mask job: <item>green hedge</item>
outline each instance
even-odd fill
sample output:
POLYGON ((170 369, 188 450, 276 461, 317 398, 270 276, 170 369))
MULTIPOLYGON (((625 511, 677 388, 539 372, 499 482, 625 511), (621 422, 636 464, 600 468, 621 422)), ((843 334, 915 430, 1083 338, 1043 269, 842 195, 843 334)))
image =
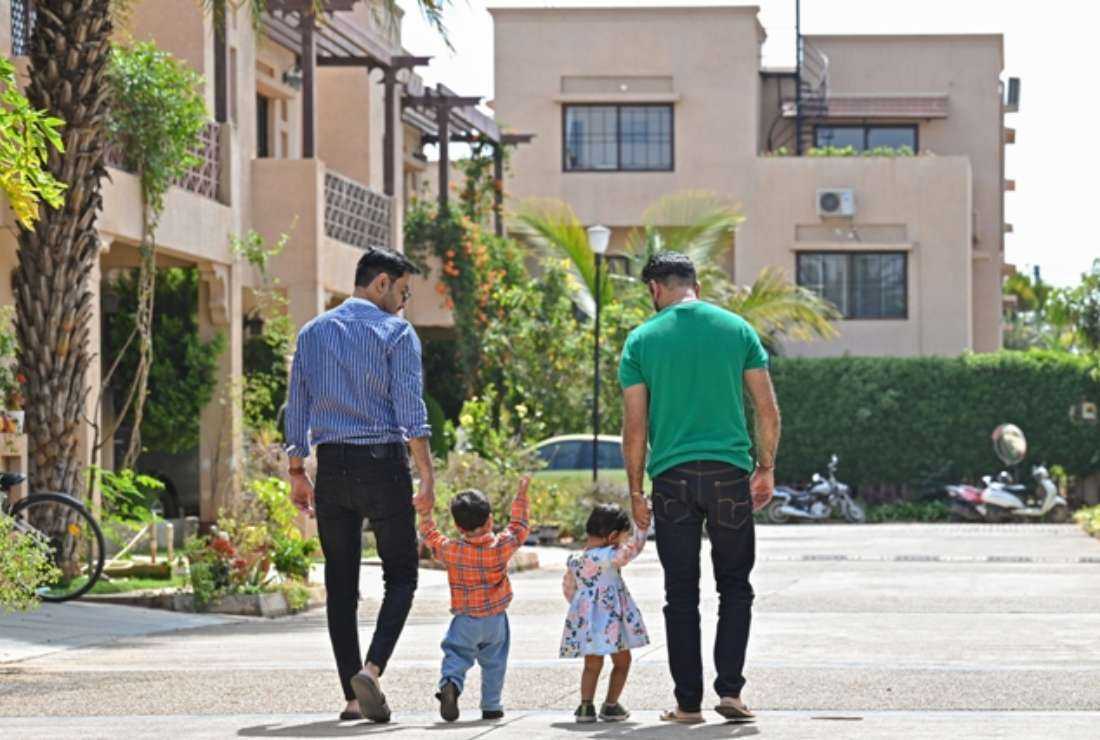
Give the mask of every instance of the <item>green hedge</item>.
POLYGON ((863 489, 908 493, 949 465, 949 475, 974 480, 1003 466, 993 453, 990 434, 998 424, 1012 422, 1023 428, 1029 443, 1028 461, 1062 466, 1069 475, 1082 475, 1100 469, 1100 427, 1071 420, 1070 408, 1084 400, 1100 402, 1100 384, 1088 360, 1062 353, 1040 352, 1004 352, 955 358, 776 358, 771 369, 783 418, 783 431, 777 474, 779 481, 803 480, 823 469, 831 452, 842 458, 838 477, 863 489))

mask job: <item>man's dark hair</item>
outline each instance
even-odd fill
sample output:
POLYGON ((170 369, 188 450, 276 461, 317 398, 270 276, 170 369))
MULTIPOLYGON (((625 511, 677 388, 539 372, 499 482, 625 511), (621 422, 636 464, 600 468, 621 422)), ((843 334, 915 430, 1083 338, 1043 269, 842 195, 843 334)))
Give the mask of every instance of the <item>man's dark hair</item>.
POLYGON ((454 521, 458 528, 466 532, 473 531, 485 524, 491 513, 490 503, 485 494, 480 491, 471 489, 459 492, 451 501, 450 510, 454 521))
POLYGON ((617 532, 628 531, 632 528, 629 516, 622 508, 614 504, 597 504, 586 522, 586 532, 589 536, 598 537, 608 537, 617 532))
POLYGON ((394 281, 406 274, 419 274, 419 269, 402 254, 380 247, 370 247, 358 261, 355 278, 355 287, 365 287, 370 285, 379 275, 384 273, 389 275, 394 281))
POLYGON ((683 253, 674 251, 658 251, 652 255, 643 268, 641 277, 644 284, 654 281, 667 285, 673 284, 691 286, 695 285, 697 278, 695 267, 691 259, 683 253))

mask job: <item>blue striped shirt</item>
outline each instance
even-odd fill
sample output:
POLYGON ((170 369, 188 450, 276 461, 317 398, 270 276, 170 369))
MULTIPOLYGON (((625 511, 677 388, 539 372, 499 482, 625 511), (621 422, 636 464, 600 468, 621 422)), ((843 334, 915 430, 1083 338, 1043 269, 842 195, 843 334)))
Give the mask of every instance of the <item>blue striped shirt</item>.
POLYGON ((403 318, 387 313, 368 300, 353 297, 309 322, 299 333, 292 365, 285 428, 288 455, 295 457, 308 457, 311 445, 329 443, 372 444, 398 442, 429 436, 431 432, 423 396, 421 344, 411 324, 403 318))

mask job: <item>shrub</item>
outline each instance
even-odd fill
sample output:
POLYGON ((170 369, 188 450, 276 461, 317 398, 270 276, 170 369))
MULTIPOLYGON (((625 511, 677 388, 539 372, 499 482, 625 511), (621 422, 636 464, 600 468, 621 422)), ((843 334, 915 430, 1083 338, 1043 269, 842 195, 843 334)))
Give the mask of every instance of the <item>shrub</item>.
POLYGON ((1071 419, 1070 408, 1084 400, 1100 400, 1100 385, 1087 359, 1066 354, 1037 351, 1026 353, 1007 352, 951 358, 882 358, 774 359, 772 371, 784 422, 777 474, 779 481, 807 480, 834 451, 841 457, 842 479, 864 490, 876 486, 893 487, 907 495, 913 484, 948 466, 964 479, 974 480, 1003 466, 993 453, 990 434, 998 424, 1009 422, 1019 425, 1029 437, 1029 460, 1060 465, 1069 476, 1083 476, 1100 467, 1100 428, 1071 419))
POLYGON ((586 535, 585 526, 592 509, 599 503, 615 503, 628 510, 630 505, 629 497, 624 486, 606 482, 594 484, 589 479, 581 477, 574 480, 561 480, 547 483, 536 478, 532 483, 529 495, 531 502, 531 522, 533 526, 544 525, 558 525, 561 529, 560 535, 572 537, 576 541, 583 541, 586 535))
POLYGON ((870 506, 867 511, 867 521, 874 523, 897 522, 937 522, 949 520, 949 508, 942 499, 922 502, 906 501, 870 506))
POLYGON ((1081 509, 1076 512, 1074 517, 1078 524, 1090 535, 1100 537, 1100 505, 1090 507, 1081 509))
POLYGON ((287 584, 308 580, 313 555, 320 549, 316 538, 304 538, 296 526, 297 511, 289 499, 289 485, 280 478, 264 478, 251 482, 249 499, 232 514, 221 512, 215 529, 207 536, 189 539, 183 550, 189 564, 188 582, 193 591, 197 608, 201 610, 214 599, 225 594, 263 592, 275 587, 284 589, 289 602, 295 594, 286 591, 287 584), (282 584, 276 586, 276 574, 282 578, 282 584))
POLYGON ((16 530, 13 526, 14 519, 0 514, 0 609, 7 611, 25 611, 38 606, 37 589, 60 578, 61 572, 53 565, 49 550, 33 536, 16 530))
MULTIPOLYGON (((436 476, 436 498, 435 517, 437 525, 449 536, 458 536, 449 512, 450 501, 459 491, 471 488, 479 489, 489 497, 496 530, 506 526, 510 518, 511 506, 521 477, 538 469, 541 465, 536 457, 511 446, 502 457, 487 459, 473 452, 453 452, 436 476)), ((625 487, 619 484, 602 482, 595 487, 588 478, 581 477, 574 480, 549 480, 534 476, 529 489, 530 513, 529 522, 532 528, 542 525, 558 525, 562 534, 581 540, 584 535, 584 526, 592 507, 599 503, 617 503, 625 507, 630 506, 625 487)))

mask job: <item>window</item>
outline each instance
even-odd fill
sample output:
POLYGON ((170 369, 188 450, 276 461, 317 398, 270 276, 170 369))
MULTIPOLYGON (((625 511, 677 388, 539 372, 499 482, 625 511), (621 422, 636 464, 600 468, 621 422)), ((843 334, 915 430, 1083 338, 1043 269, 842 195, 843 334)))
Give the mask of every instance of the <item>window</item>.
POLYGON ((538 449, 538 455, 546 464, 546 470, 573 470, 578 469, 577 458, 584 443, 580 441, 566 441, 544 446, 538 449))
POLYGON ((907 319, 907 253, 840 252, 804 252, 797 255, 797 284, 811 290, 835 305, 845 319, 907 319))
MULTIPOLYGON (((601 440, 598 444, 598 467, 602 470, 624 469, 625 465, 623 460, 621 443, 601 440)), ((577 462, 577 468, 583 470, 592 470, 592 452, 593 446, 591 440, 583 442, 577 462)))
POLYGON ((570 105, 563 108, 563 171, 671 171, 673 167, 673 113, 671 105, 570 105))
POLYGON ((907 147, 914 152, 918 151, 917 125, 820 125, 815 128, 815 146, 819 148, 830 147, 844 148, 849 146, 858 151, 863 151, 880 147, 896 149, 907 147))
POLYGON ((270 143, 270 100, 261 94, 257 94, 256 101, 256 157, 261 158, 272 157, 270 143))

